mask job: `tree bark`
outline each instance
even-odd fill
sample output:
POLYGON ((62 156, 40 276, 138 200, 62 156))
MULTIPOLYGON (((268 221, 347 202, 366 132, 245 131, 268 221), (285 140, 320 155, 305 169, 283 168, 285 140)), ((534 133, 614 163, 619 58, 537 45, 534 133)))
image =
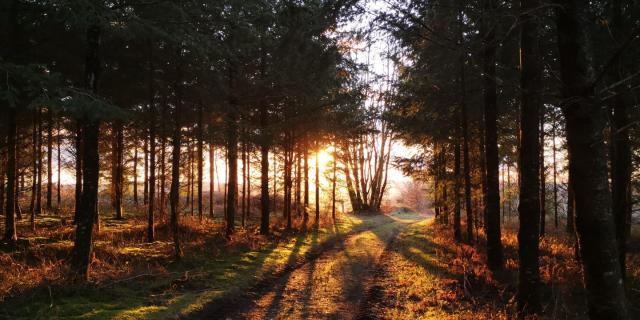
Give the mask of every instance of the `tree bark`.
POLYGON ((172 167, 172 173, 170 191, 170 205, 171 227, 174 244, 174 256, 176 260, 180 260, 182 256, 180 233, 179 211, 180 173, 181 141, 181 131, 182 125, 180 116, 182 107, 182 105, 179 80, 175 84, 176 95, 175 100, 174 120, 175 122, 172 137, 172 159, 171 163, 172 167))
MULTIPOLYGON (((263 102, 260 106, 260 111, 261 143, 260 147, 261 153, 261 220, 260 233, 266 236, 269 232, 269 216, 270 212, 269 203, 269 147, 270 135, 267 128, 268 122, 268 114, 267 105, 263 102)), ((275 175, 274 177, 274 186, 275 184, 275 175)), ((275 166, 274 168, 274 176, 275 174, 275 166)))
POLYGON ((113 206, 115 213, 115 218, 119 220, 123 218, 122 202, 123 194, 123 182, 124 178, 123 167, 124 141, 123 123, 118 120, 114 122, 113 129, 114 138, 113 143, 113 159, 112 180, 114 196, 113 206))
POLYGON ((198 108, 198 127, 197 162, 198 179, 197 184, 197 201, 198 217, 201 222, 203 218, 203 189, 204 167, 203 168, 204 155, 204 108, 201 103, 198 108))
MULTIPOLYGON (((82 156, 82 185, 81 200, 77 212, 77 223, 71 261, 71 270, 78 279, 87 280, 92 248, 92 237, 94 222, 97 212, 99 169, 99 137, 100 121, 91 115, 86 110, 82 120, 82 153, 78 156, 82 156)), ((85 86, 96 95, 98 91, 98 84, 101 68, 99 54, 101 31, 100 27, 96 25, 90 25, 87 31, 86 37, 88 47, 86 56, 85 75, 85 86)))
POLYGON ((612 212, 608 178, 607 157, 603 133, 606 122, 606 115, 603 108, 595 99, 593 65, 589 24, 592 20, 587 3, 573 0, 561 1, 562 6, 557 15, 558 44, 559 48, 564 100, 562 104, 567 126, 567 139, 570 173, 574 189, 576 212, 576 225, 582 260, 590 319, 628 319, 628 312, 620 267, 614 216, 612 212))
POLYGON ((6 195, 5 221, 4 224, 5 228, 4 237, 4 241, 14 245, 17 240, 17 236, 15 219, 16 197, 16 174, 17 170, 16 165, 17 116, 17 111, 16 107, 7 106, 6 126, 7 130, 7 155, 6 174, 7 178, 6 195))
POLYGON ((546 169, 544 159, 544 151, 545 146, 544 131, 544 120, 545 118, 544 105, 542 105, 539 110, 538 118, 540 118, 539 124, 540 154, 539 156, 540 158, 539 162, 540 186, 540 235, 542 238, 545 234, 546 224, 546 169))
POLYGON ((48 212, 52 212, 53 179, 52 161, 53 149, 53 112, 50 106, 47 112, 47 181, 46 200, 45 207, 48 212))
POLYGON ((540 28, 536 10, 540 5, 539 0, 521 0, 522 19, 521 36, 521 96, 519 165, 520 188, 518 246, 518 252, 520 260, 518 278, 517 311, 522 316, 539 313, 541 309, 540 294, 539 249, 540 181, 538 177, 540 148, 539 133, 539 113, 543 103, 540 98, 542 78, 541 55, 538 41, 540 28))
MULTIPOLYGON (((614 97, 612 129, 611 131, 613 151, 612 164, 612 182, 613 212, 615 219, 619 258, 621 269, 621 274, 624 280, 626 277, 626 260, 627 244, 631 231, 632 196, 631 185, 631 181, 632 167, 629 123, 628 106, 630 104, 627 93, 619 93, 614 97)), ((617 40, 625 36, 625 30, 622 24, 622 15, 621 0, 615 0, 611 2, 612 8, 611 28, 617 40)), ((623 70, 622 61, 619 57, 616 62, 616 67, 612 77, 615 82, 621 81, 624 77, 623 70)))
POLYGON ((500 224, 500 205, 498 171, 497 124, 497 101, 495 76, 496 77, 495 63, 496 49, 495 26, 492 22, 492 16, 495 15, 495 0, 484 0, 484 15, 483 28, 484 42, 483 63, 484 75, 483 79, 484 97, 485 135, 486 179, 487 179, 485 211, 485 228, 487 239, 487 261, 488 265, 491 270, 498 270, 502 268, 503 264, 503 259, 500 224))

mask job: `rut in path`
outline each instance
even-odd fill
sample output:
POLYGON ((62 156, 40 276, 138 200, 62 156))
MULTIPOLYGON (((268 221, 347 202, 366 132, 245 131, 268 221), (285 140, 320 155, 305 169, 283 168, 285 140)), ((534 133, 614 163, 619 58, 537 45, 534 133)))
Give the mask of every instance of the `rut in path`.
POLYGON ((306 319, 329 318, 351 319, 355 317, 360 302, 379 259, 388 244, 410 221, 390 220, 371 229, 344 237, 339 241, 302 265, 286 272, 266 285, 249 294, 246 298, 234 302, 226 308, 210 309, 204 316, 227 319, 306 319))

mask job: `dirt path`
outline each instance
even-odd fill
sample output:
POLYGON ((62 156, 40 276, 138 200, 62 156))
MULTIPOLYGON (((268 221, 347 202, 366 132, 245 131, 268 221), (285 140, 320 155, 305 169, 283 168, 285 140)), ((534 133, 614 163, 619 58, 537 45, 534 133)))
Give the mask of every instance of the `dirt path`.
POLYGON ((215 315, 219 318, 235 319, 351 319, 357 316, 357 311, 372 275, 377 268, 377 264, 386 247, 395 236, 409 224, 417 220, 390 219, 387 222, 368 230, 345 237, 313 259, 278 278, 269 286, 253 294, 253 298, 238 304, 235 310, 215 315))

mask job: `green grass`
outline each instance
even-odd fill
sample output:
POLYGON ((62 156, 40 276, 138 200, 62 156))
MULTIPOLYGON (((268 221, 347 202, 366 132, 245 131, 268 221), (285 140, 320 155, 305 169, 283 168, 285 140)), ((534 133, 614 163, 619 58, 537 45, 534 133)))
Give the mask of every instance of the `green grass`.
MULTIPOLYGON (((99 288, 95 284, 82 287, 59 288, 52 287, 51 296, 46 289, 8 300, 0 305, 0 318, 13 319, 173 319, 199 310, 205 305, 220 298, 236 296, 243 293, 258 280, 305 256, 311 249, 335 238, 337 234, 342 234, 355 230, 364 230, 389 221, 383 216, 362 217, 346 216, 336 225, 310 232, 299 234, 287 240, 268 245, 261 250, 239 249, 215 256, 189 256, 177 263, 167 263, 167 274, 146 276, 109 285, 108 281, 99 288)), ((155 254, 141 249, 121 248, 122 254, 155 254)))

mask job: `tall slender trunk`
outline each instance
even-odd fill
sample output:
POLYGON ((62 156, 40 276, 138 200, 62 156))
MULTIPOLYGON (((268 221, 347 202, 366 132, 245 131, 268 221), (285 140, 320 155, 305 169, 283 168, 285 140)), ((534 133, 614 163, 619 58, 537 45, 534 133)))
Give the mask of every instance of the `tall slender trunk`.
POLYGON ((246 212, 247 208, 246 204, 247 194, 247 188, 246 190, 247 185, 246 180, 247 182, 247 164, 246 139, 244 130, 243 129, 242 148, 241 154, 242 170, 242 188, 241 211, 242 212, 241 219, 241 223, 242 227, 245 227, 246 212))
POLYGON ((155 231, 154 227, 155 223, 155 210, 156 176, 156 120, 155 97, 155 93, 153 83, 153 66, 152 62, 153 42, 149 40, 149 66, 148 85, 149 103, 148 107, 149 121, 149 145, 150 156, 149 163, 150 167, 149 188, 149 200, 147 216, 147 242, 153 242, 155 239, 155 231))
POLYGON ((160 125, 161 135, 161 146, 160 163, 161 176, 160 187, 160 215, 164 220, 164 216, 166 205, 165 206, 166 195, 166 141, 167 136, 164 119, 166 119, 167 108, 167 104, 163 103, 161 110, 161 117, 163 120, 160 125))
POLYGON ((315 166, 315 223, 319 225, 320 215, 320 185, 319 164, 319 158, 318 154, 319 152, 318 147, 316 142, 315 166))
POLYGON ((50 106, 47 113, 47 179, 46 202, 45 207, 47 211, 52 212, 53 179, 52 160, 53 150, 53 112, 50 106))
MULTIPOLYGON (((336 216, 336 196, 337 174, 337 158, 335 154, 336 153, 334 153, 333 159, 333 163, 332 190, 332 218, 335 222, 336 216)), ((307 157, 305 152, 305 167, 307 166, 306 161, 307 157)), ((335 152, 336 148, 334 143, 334 151, 335 152)), ((306 214, 306 209, 305 212, 306 214)))
POLYGON ((539 110, 538 118, 540 118, 539 125, 540 153, 539 157, 540 157, 539 164, 540 184, 540 236, 544 236, 546 227, 546 168, 544 158, 545 151, 544 126, 544 105, 542 105, 539 110))
POLYGON ((572 179, 570 174, 569 176, 567 186, 567 212, 566 231, 570 234, 575 234, 575 197, 573 184, 572 179))
POLYGON ((171 227, 174 244, 174 256, 176 260, 180 260, 182 256, 181 242, 180 237, 180 224, 179 220, 180 210, 179 202, 180 182, 180 167, 181 145, 181 131, 182 125, 180 115, 182 111, 181 91, 179 81, 176 81, 175 86, 176 91, 174 117, 175 124, 174 125, 172 137, 172 158, 171 162, 172 172, 170 191, 170 205, 171 227))
POLYGON ((594 85, 594 67, 592 63, 592 46, 589 23, 593 21, 588 4, 578 1, 567 0, 562 2, 564 6, 558 10, 557 20, 558 42, 564 98, 563 105, 567 129, 567 140, 570 172, 575 197, 577 233, 584 272, 584 279, 590 319, 628 319, 628 311, 620 265, 616 234, 615 218, 611 208, 611 195, 609 190, 607 156, 603 133, 606 122, 606 115, 603 108, 595 98, 594 85))
POLYGON ((122 201, 123 195, 123 179, 124 181, 123 166, 124 141, 123 124, 120 120, 114 122, 113 129, 114 138, 113 145, 113 171, 112 182, 113 186, 114 198, 113 205, 116 219, 123 219, 122 201))
POLYGON ((461 151, 460 144, 460 116, 455 115, 457 119, 455 123, 454 152, 454 215, 453 219, 454 225, 454 234, 455 240, 459 242, 462 241, 461 228, 461 210, 460 187, 461 183, 460 156, 461 151))
MULTIPOLYGON (((237 212, 238 190, 238 183, 237 179, 238 175, 238 167, 237 163, 238 157, 238 130, 237 119, 238 121, 237 111, 231 110, 227 115, 227 163, 228 171, 227 178, 226 211, 226 235, 229 236, 234 232, 235 218, 237 212)), ((232 101, 230 109, 236 109, 235 103, 232 101)))
POLYGON ((134 141, 134 146, 133 167, 133 186, 132 184, 133 192, 133 200, 135 205, 138 205, 138 170, 137 172, 138 164, 138 150, 137 141, 134 141))
POLYGON ((143 188, 143 204, 146 205, 148 204, 148 176, 149 170, 148 155, 149 149, 148 142, 149 142, 147 138, 148 138, 146 130, 145 129, 145 133, 143 136, 143 145, 144 163, 144 167, 143 188))
POLYGON ((554 222, 555 228, 558 228, 559 223, 558 218, 559 220, 558 213, 558 202, 557 181, 557 177, 556 148, 556 124, 555 113, 554 115, 553 125, 552 132, 552 141, 553 173, 553 195, 554 217, 554 222))
POLYGON ((11 243, 15 243, 17 240, 17 236, 15 219, 16 197, 16 180, 17 164, 16 160, 17 120, 17 108, 11 107, 6 107, 7 149, 7 153, 6 174, 7 178, 6 195, 5 221, 4 222, 5 229, 4 236, 4 241, 11 243))
POLYGON ((273 188, 273 211, 276 212, 277 208, 277 156, 275 151, 273 151, 273 179, 274 183, 273 188))
POLYGON ((503 265, 503 259, 500 224, 500 206, 498 172, 497 124, 496 125, 497 118, 496 69, 495 65, 496 51, 495 25, 493 22, 493 17, 496 13, 495 0, 484 0, 484 13, 483 26, 484 44, 483 61, 484 77, 483 81, 484 95, 485 135, 486 175, 487 179, 485 211, 485 228, 487 239, 487 262, 490 269, 495 270, 501 269, 503 265))
POLYGON ((309 200, 309 165, 308 160, 309 156, 308 143, 308 136, 305 136, 304 141, 304 198, 304 217, 305 225, 309 218, 308 214, 309 200))
POLYGON ((61 169, 62 165, 61 160, 61 144, 62 140, 61 127, 60 122, 61 124, 61 119, 58 119, 57 124, 57 186, 56 190, 57 194, 57 202, 56 206, 59 211, 61 204, 61 169))
POLYGON ((215 152, 215 148, 213 144, 213 134, 211 134, 211 138, 209 144, 209 202, 209 215, 212 220, 214 216, 214 211, 215 197, 214 188, 215 184, 214 182, 215 152))
MULTIPOLYGON (((260 233, 266 236, 269 232, 269 215, 270 213, 269 202, 269 147, 270 135, 267 127, 268 123, 268 112, 266 103, 262 102, 260 105, 260 125, 261 139, 260 143, 261 159, 261 220, 260 233)), ((275 175, 274 177, 274 190, 275 188, 275 175)), ((275 173, 275 166, 274 168, 274 175, 275 173)))
POLYGON ((296 155, 296 167, 295 194, 296 214, 297 218, 302 216, 302 156, 300 151, 299 144, 297 150, 296 155))
POLYGON ((542 78, 541 55, 538 41, 540 29, 536 10, 540 5, 539 0, 521 0, 521 6, 523 21, 521 32, 521 95, 519 164, 520 176, 521 181, 520 186, 518 250, 520 261, 518 283, 517 306, 518 311, 522 316, 538 313, 541 309, 540 295, 539 248, 540 183, 538 177, 539 157, 541 145, 538 139, 539 133, 539 114, 543 104, 540 97, 542 78))
POLYGON ((466 86, 465 82, 466 80, 464 68, 464 61, 461 64, 461 99, 462 121, 463 149, 464 177, 465 208, 466 214, 466 223, 467 242, 473 243, 474 239, 473 234, 474 223, 472 207, 471 180, 471 173, 469 149, 469 122, 466 101, 466 86))
MULTIPOLYGON (((40 155, 38 151, 38 142, 37 144, 38 136, 38 110, 34 108, 33 113, 32 141, 32 182, 31 189, 30 208, 30 212, 31 220, 34 220, 35 212, 35 208, 37 188, 38 178, 37 180, 38 172, 38 161, 40 161, 40 155)), ((21 220, 21 217, 18 217, 18 220, 21 220)))
MULTIPOLYGON (((82 280, 87 280, 92 248, 92 236, 95 217, 97 212, 99 170, 99 137, 100 121, 89 115, 88 109, 82 119, 82 153, 77 156, 82 156, 82 188, 80 205, 77 209, 77 223, 71 261, 71 268, 76 277, 82 280)), ((99 54, 101 31, 100 27, 96 25, 90 25, 87 31, 87 50, 85 70, 85 86, 96 95, 98 91, 98 84, 101 68, 99 54)))
POLYGON ((201 222, 203 218, 203 190, 204 168, 203 166, 204 156, 204 108, 201 103, 198 108, 198 127, 197 162, 198 179, 197 184, 197 201, 198 217, 201 222))
MULTIPOLYGON (((40 215, 42 214, 42 171, 43 167, 42 160, 42 143, 43 135, 42 131, 43 124, 42 117, 42 113, 41 109, 37 109, 38 134, 37 135, 37 156, 38 160, 37 165, 37 180, 36 201, 35 214, 40 215)), ((32 229, 35 229, 35 222, 32 214, 31 225, 32 229)))

